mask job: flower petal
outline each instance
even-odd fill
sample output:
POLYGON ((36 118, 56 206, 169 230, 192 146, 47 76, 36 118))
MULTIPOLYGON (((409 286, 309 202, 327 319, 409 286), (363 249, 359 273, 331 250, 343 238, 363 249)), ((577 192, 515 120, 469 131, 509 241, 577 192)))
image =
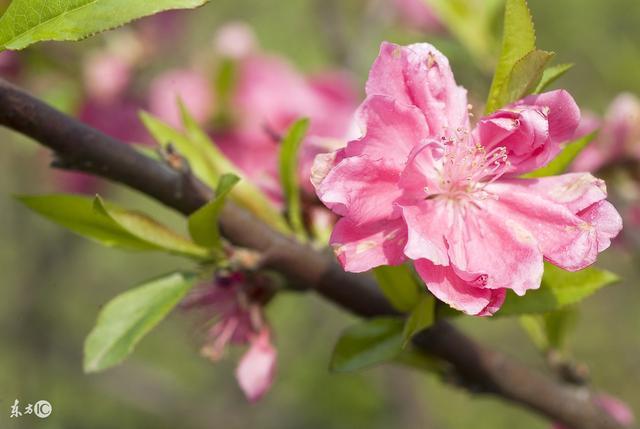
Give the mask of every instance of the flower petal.
POLYGON ((464 280, 458 276, 452 267, 445 267, 436 265, 425 259, 419 259, 414 264, 417 272, 424 281, 428 289, 432 293, 439 299, 454 308, 470 315, 486 316, 491 315, 497 311, 504 301, 506 293, 506 289, 484 289, 464 280))
POLYGON ((601 252, 607 249, 610 245, 613 238, 615 238, 622 229, 622 218, 612 204, 605 200, 590 205, 587 209, 578 213, 579 217, 595 227, 597 244, 597 251, 601 252))
POLYGON ((447 58, 431 45, 424 43, 401 46, 383 41, 378 56, 371 69, 366 87, 367 95, 386 95, 404 104, 417 106, 424 114, 433 137, 448 136, 458 128, 468 128, 468 115, 466 89, 457 86, 447 58))
POLYGON ((316 189, 318 196, 323 203, 337 214, 348 217, 356 224, 374 222, 392 217, 398 211, 393 202, 402 195, 402 191, 397 184, 399 177, 398 172, 388 166, 381 160, 371 160, 363 156, 344 159, 329 172, 316 189))
POLYGON ((241 359, 236 369, 236 378, 241 388, 250 402, 254 402, 258 400, 268 391, 272 384, 275 373, 277 352, 270 342, 268 330, 265 328, 252 342, 249 349, 241 359))
POLYGON ((528 289, 536 289, 540 286, 543 270, 543 261, 542 254, 534 237, 524 224, 491 206, 491 199, 487 199, 480 205, 469 205, 463 208, 456 208, 451 230, 447 231, 446 240, 449 247, 448 251, 451 264, 458 274, 468 276, 467 281, 473 281, 481 287, 493 289, 508 288, 522 296, 528 289))
POLYGON ((356 225, 348 218, 342 218, 335 225, 330 242, 339 261, 347 272, 362 272, 381 265, 398 265, 404 261, 403 249, 407 239, 406 227, 401 219, 385 221, 362 225, 356 225))
POLYGON ((384 159, 389 165, 393 165, 398 171, 402 169, 410 153, 414 147, 429 135, 429 129, 423 116, 417 108, 401 104, 388 97, 378 96, 373 96, 366 99, 358 112, 358 118, 361 126, 364 130, 364 136, 358 140, 350 141, 345 150, 346 156, 355 156, 364 154, 373 159, 384 159))
POLYGON ((446 203, 441 200, 434 200, 430 201, 424 201, 421 205, 402 206, 402 212, 403 218, 407 225, 407 243, 404 249, 404 254, 409 258, 414 260, 421 259, 428 259, 433 263, 439 265, 449 265, 449 257, 447 253, 447 247, 444 236, 445 232, 449 230, 452 220, 452 213, 446 210, 446 203))

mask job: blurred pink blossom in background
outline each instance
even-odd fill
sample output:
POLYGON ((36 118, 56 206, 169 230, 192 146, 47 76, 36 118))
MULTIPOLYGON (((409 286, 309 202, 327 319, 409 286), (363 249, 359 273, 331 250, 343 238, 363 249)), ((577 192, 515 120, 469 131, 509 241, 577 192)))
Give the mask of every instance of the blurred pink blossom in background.
POLYGON ((430 33, 438 33, 444 31, 444 27, 437 15, 427 3, 427 0, 393 0, 396 9, 401 20, 414 29, 430 33))
POLYGON ((249 401, 255 401, 261 398, 269 389, 274 379, 277 353, 271 342, 271 334, 259 301, 260 297, 249 295, 246 289, 247 276, 236 271, 227 276, 219 276, 210 284, 199 287, 181 305, 186 309, 201 309, 207 318, 214 317, 214 323, 208 330, 207 339, 201 353, 213 361, 218 361, 223 357, 229 345, 249 347, 237 366, 236 377, 241 388, 249 401))
POLYGON ((481 119, 470 133, 466 90, 456 84, 447 59, 430 44, 416 44, 404 47, 384 42, 371 70, 366 87, 368 97, 360 107, 359 116, 365 135, 335 153, 317 156, 312 177, 319 199, 341 217, 330 238, 337 257, 347 271, 362 272, 380 265, 397 265, 410 258, 431 293, 454 308, 472 315, 491 315, 499 309, 509 288, 519 295, 540 286, 544 259, 566 270, 575 271, 592 264, 622 228, 620 216, 606 198, 604 182, 588 174, 577 173, 534 179, 518 179, 519 175, 546 165, 573 136, 580 120, 579 108, 567 92, 560 90, 527 97, 481 119))
POLYGON ((174 69, 163 73, 156 77, 149 86, 149 108, 152 113, 171 125, 180 128, 182 123, 177 102, 179 98, 191 114, 200 124, 205 124, 212 114, 214 107, 214 92, 210 82, 203 73, 189 69, 174 69))
POLYGON ((614 160, 626 157, 640 160, 640 101, 635 95, 628 93, 622 93, 615 98, 609 107, 602 122, 600 131, 596 139, 581 152, 572 165, 572 171, 596 171, 604 165, 614 160))
MULTIPOLYGON (((617 422, 624 427, 630 427, 634 424, 635 418, 630 408, 623 402, 612 396, 604 394, 599 394, 592 399, 595 405, 601 408, 612 417, 617 422)), ((552 427, 552 429, 569 429, 565 426, 556 422, 552 427)))

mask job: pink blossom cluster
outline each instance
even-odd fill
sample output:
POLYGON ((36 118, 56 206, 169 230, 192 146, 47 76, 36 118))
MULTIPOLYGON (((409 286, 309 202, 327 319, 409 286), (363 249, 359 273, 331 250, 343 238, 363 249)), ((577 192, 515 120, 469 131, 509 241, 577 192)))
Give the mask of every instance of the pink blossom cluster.
POLYGON ((470 129, 466 90, 456 84, 447 59, 430 44, 403 46, 383 43, 378 57, 372 67, 366 87, 367 98, 359 108, 358 117, 364 135, 331 154, 317 156, 312 175, 318 198, 341 218, 332 232, 331 243, 340 262, 346 270, 359 273, 380 265, 395 265, 410 260, 431 293, 454 308, 472 315, 491 315, 500 308, 509 289, 520 295, 540 287, 544 259, 566 270, 579 270, 591 264, 622 228, 621 218, 608 200, 604 182, 587 173, 574 173, 536 179, 526 179, 518 177, 547 164, 560 152, 562 143, 572 138, 581 118, 578 106, 566 91, 560 90, 527 97, 482 118, 470 129))
POLYGON ((240 361, 235 372, 238 383, 248 400, 252 402, 259 400, 270 388, 275 375, 277 353, 271 342, 271 332, 265 318, 259 298, 248 293, 246 276, 237 272, 227 276, 219 276, 210 284, 204 285, 197 290, 183 303, 183 307, 189 309, 200 309, 206 311, 208 318, 213 318, 214 323, 208 330, 206 343, 202 350, 203 355, 214 361, 221 359, 229 345, 249 347, 240 361))

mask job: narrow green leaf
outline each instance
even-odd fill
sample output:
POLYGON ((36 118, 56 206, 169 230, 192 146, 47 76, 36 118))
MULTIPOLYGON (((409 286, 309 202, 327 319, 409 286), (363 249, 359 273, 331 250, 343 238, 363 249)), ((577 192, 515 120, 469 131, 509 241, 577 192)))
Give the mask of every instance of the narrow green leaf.
POLYGON ((520 297, 509 291, 502 307, 495 315, 503 316, 542 313, 559 309, 578 302, 584 299, 603 287, 616 283, 620 279, 611 272, 593 267, 589 267, 577 272, 568 272, 545 262, 545 268, 541 286, 538 290, 530 290, 524 296, 520 297))
POLYGON ((433 324, 435 320, 435 298, 430 294, 425 293, 420 299, 409 315, 405 323, 403 333, 403 348, 407 345, 413 336, 419 332, 427 328, 433 324))
POLYGON ((422 0, 437 13, 439 19, 444 23, 447 28, 475 59, 479 66, 490 71, 494 65, 494 54, 496 42, 492 33, 492 22, 497 9, 501 7, 501 0, 484 0, 480 1, 468 0, 422 0))
POLYGON ((298 153, 309 126, 309 119, 300 119, 292 124, 289 128, 282 141, 279 154, 279 171, 281 184, 284 192, 289 223, 297 237, 303 241, 307 238, 302 216, 302 212, 299 183, 298 182, 298 153))
POLYGON ((216 190, 215 197, 209 202, 191 215, 188 220, 189 231, 191 236, 197 244, 213 249, 222 250, 222 246, 220 238, 220 233, 218 225, 218 219, 226 198, 240 178, 232 174, 226 174, 221 176, 216 190))
POLYGON ((84 351, 84 372, 97 372, 118 364, 127 357, 142 338, 161 321, 165 318, 168 314, 180 301, 195 283, 197 279, 195 275, 184 273, 174 273, 148 282, 115 297, 100 312, 96 325, 85 340, 84 351))
POLYGON ((416 281, 411 269, 406 265, 399 265, 397 266, 381 266, 374 269, 373 273, 382 291, 394 308, 404 313, 411 311, 420 299, 420 287, 416 281))
POLYGON ((345 330, 335 346, 331 360, 330 369, 337 372, 349 372, 361 369, 392 360, 398 356, 402 350, 402 337, 403 319, 385 317, 366 320, 350 327, 345 330))
POLYGON ((594 139, 597 134, 597 130, 591 133, 567 144, 562 150, 549 164, 521 177, 529 178, 533 178, 551 176, 557 175, 565 172, 568 167, 584 148, 594 139))
POLYGON ((111 29, 125 24, 136 19, 170 9, 194 8, 203 4, 208 0, 154 0, 150 1, 138 0, 13 0, 3 15, 0 19, 0 49, 21 49, 35 42, 50 40, 62 41, 67 40, 79 40, 99 32, 111 29))
POLYGON ((52 221, 78 234, 91 239, 107 246, 116 246, 131 250, 139 250, 143 251, 158 250, 156 246, 141 240, 131 234, 110 218, 97 213, 93 204, 93 198, 75 195, 68 195, 54 194, 52 195, 28 196, 17 196, 18 200, 31 209, 52 221))
POLYGON ((509 104, 522 98, 534 92, 543 75, 546 66, 554 56, 554 53, 536 49, 530 52, 515 63, 507 79, 497 100, 497 105, 502 106, 509 104))
POLYGON ((549 350, 549 343, 545 332, 543 319, 541 315, 530 314, 520 315, 519 319, 520 325, 533 343, 539 350, 544 351, 549 350))
POLYGON ((556 80, 562 76, 572 68, 574 64, 568 63, 563 63, 548 68, 544 71, 541 79, 534 93, 541 93, 550 85, 556 80))
POLYGON ((110 204, 105 204, 103 200, 97 195, 93 202, 96 212, 110 219, 116 224, 125 232, 138 239, 142 242, 147 243, 159 249, 173 253, 203 259, 208 259, 211 255, 208 249, 201 247, 158 222, 144 213, 126 210, 110 204))
POLYGON ((518 61, 530 52, 535 49, 535 43, 536 39, 533 21, 527 5, 526 0, 507 0, 505 10, 504 24, 501 54, 497 65, 487 101, 486 113, 490 113, 503 106, 500 103, 500 96, 511 72, 518 61))

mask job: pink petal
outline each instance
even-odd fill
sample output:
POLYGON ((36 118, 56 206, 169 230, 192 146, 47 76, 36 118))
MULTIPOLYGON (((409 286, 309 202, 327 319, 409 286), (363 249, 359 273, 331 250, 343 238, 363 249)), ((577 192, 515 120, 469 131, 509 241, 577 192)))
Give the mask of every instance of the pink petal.
POLYGON ((454 308, 470 315, 485 316, 494 314, 500 307, 504 301, 506 293, 506 289, 484 289, 477 286, 460 278, 452 268, 436 265, 425 259, 421 259, 414 262, 415 269, 425 283, 430 292, 434 294, 437 298, 454 308))
POLYGON ((236 370, 236 378, 241 388, 249 401, 254 402, 260 399, 268 390, 271 386, 275 375, 277 352, 270 342, 268 330, 264 329, 252 342, 249 349, 241 359, 236 370))
POLYGON ((525 224, 499 210, 490 203, 494 200, 489 198, 477 206, 468 205, 463 209, 456 208, 451 230, 446 233, 450 263, 459 276, 465 276, 466 281, 474 281, 481 287, 493 289, 509 288, 521 296, 528 290, 539 288, 543 271, 543 257, 536 240, 525 224))
POLYGON ((348 217, 356 224, 370 223, 390 218, 397 214, 397 209, 394 205, 394 201, 401 196, 402 191, 397 185, 399 178, 398 172, 388 166, 381 160, 370 160, 365 157, 351 157, 343 160, 331 170, 317 188, 317 195, 323 203, 337 214, 348 217))
POLYGON ((447 253, 447 247, 444 235, 451 227, 452 217, 452 213, 446 209, 446 202, 439 200, 434 200, 430 201, 424 201, 422 204, 402 207, 402 212, 403 218, 407 225, 408 236, 407 243, 404 249, 404 254, 409 258, 414 260, 421 259, 427 259, 433 263, 439 265, 449 265, 449 257, 447 253))
POLYGON ((571 140, 580 122, 581 117, 579 108, 570 94, 564 90, 556 90, 540 94, 531 95, 515 103, 514 106, 535 106, 539 108, 548 108, 549 133, 552 140, 556 142, 565 142, 571 140))
POLYGON ((366 131, 361 139, 350 142, 344 152, 348 156, 365 154, 372 159, 384 159, 389 165, 393 165, 399 172, 404 166, 411 151, 416 145, 429 136, 429 131, 423 115, 414 107, 402 104, 388 97, 378 96, 371 96, 363 103, 358 113, 362 128, 366 131))
POLYGON ((488 150, 505 146, 510 166, 507 172, 516 175, 532 171, 549 163, 562 149, 561 144, 573 137, 580 119, 580 112, 574 101, 566 91, 559 90, 526 98, 495 112, 488 116, 481 119, 473 133, 475 139, 488 150))
POLYGON ((601 252, 607 249, 610 245, 613 238, 615 238, 622 229, 622 218, 612 204, 605 200, 593 204, 586 209, 578 213, 578 216, 585 221, 594 226, 596 231, 597 251, 601 252))
POLYGON ((214 103, 212 89, 207 79, 201 74, 195 71, 186 69, 179 69, 166 72, 157 77, 152 81, 149 91, 149 108, 152 113, 168 123, 176 127, 181 127, 182 122, 180 116, 180 112, 177 103, 178 99, 182 100, 188 110, 199 123, 204 123, 212 112, 214 103))
POLYGON ((401 219, 383 221, 364 225, 356 225, 348 218, 342 218, 335 225, 330 242, 339 261, 347 272, 363 272, 380 265, 398 265, 404 261, 403 249, 407 239, 406 227, 401 219))
POLYGON ((424 114, 433 137, 449 136, 454 134, 458 127, 468 129, 468 107, 465 88, 457 86, 447 58, 431 45, 425 43, 401 46, 383 41, 378 56, 371 69, 366 87, 367 95, 386 95, 404 104, 417 106, 424 114))
POLYGON ((242 59, 255 51, 258 45, 253 30, 248 24, 241 22, 231 22, 221 26, 217 31, 213 42, 216 53, 228 58, 237 59, 242 59))
POLYGON ((621 229, 621 220, 614 208, 608 204, 601 204, 606 196, 601 181, 586 173, 574 173, 559 176, 537 179, 515 179, 502 181, 488 186, 486 190, 498 196, 497 201, 488 201, 487 204, 495 211, 519 223, 534 236, 545 258, 559 267, 574 271, 584 268, 594 262, 599 252, 608 246, 610 241, 621 229))
POLYGON ((632 411, 627 404, 610 395, 600 394, 593 401, 602 408, 619 423, 624 426, 630 426, 634 423, 635 419, 632 411))

